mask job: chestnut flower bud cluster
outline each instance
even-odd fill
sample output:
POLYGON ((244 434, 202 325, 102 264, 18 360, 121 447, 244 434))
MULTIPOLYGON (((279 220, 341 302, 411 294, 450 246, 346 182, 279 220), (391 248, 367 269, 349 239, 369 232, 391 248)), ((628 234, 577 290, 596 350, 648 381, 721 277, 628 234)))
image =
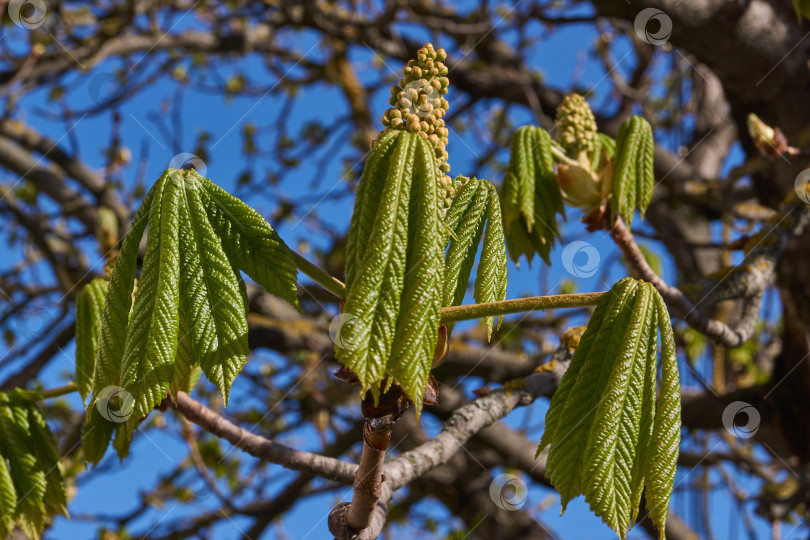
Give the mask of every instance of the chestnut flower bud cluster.
POLYGON ((427 43, 418 51, 416 59, 410 60, 404 70, 404 76, 399 82, 391 87, 390 107, 382 117, 382 124, 389 129, 407 130, 428 140, 432 145, 440 172, 439 184, 440 196, 445 207, 449 207, 455 195, 457 188, 448 174, 450 170, 446 148, 448 141, 448 130, 443 119, 449 107, 447 100, 443 97, 448 91, 447 67, 442 63, 447 59, 444 49, 435 50, 431 44, 427 43))
POLYGON ((583 151, 589 153, 593 150, 597 132, 596 122, 591 109, 586 100, 580 94, 573 94, 565 97, 557 109, 556 114, 557 134, 556 139, 565 150, 568 155, 575 158, 583 151))

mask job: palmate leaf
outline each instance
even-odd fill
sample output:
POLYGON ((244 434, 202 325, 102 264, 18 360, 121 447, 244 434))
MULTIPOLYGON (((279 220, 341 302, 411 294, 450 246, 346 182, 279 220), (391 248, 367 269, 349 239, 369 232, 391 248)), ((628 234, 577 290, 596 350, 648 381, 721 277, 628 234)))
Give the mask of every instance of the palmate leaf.
POLYGON ((568 502, 583 491, 584 485, 583 478, 585 467, 583 463, 585 450, 599 400, 607 387, 607 382, 623 338, 623 333, 611 331, 617 328, 625 328, 629 322, 632 311, 625 305, 637 287, 636 281, 628 280, 620 282, 612 289, 608 299, 607 311, 601 320, 598 329, 589 324, 582 339, 590 332, 595 332, 594 343, 587 351, 587 356, 583 357, 578 348, 571 363, 573 369, 577 363, 581 364, 575 373, 576 379, 567 396, 553 397, 549 410, 563 407, 555 424, 555 432, 543 437, 541 447, 551 444, 547 466, 549 478, 562 497, 563 511, 568 502))
POLYGON ((674 341, 667 311, 662 299, 651 284, 626 278, 615 285, 597 306, 566 373, 552 399, 538 453, 548 446, 547 474, 562 498, 563 511, 571 499, 580 494, 584 495, 592 510, 623 539, 637 517, 642 493, 646 487, 650 516, 657 528, 662 532, 674 479, 679 442, 680 416, 680 399, 674 341), (662 342, 662 378, 659 398, 656 405, 656 353, 659 329, 662 342))
POLYGON ((651 200, 654 186, 653 156, 654 152, 654 144, 652 128, 644 118, 637 116, 633 116, 624 122, 620 128, 616 141, 616 157, 614 167, 612 185, 613 212, 618 213, 629 226, 632 222, 636 207, 640 209, 643 217, 645 211, 651 200))
POLYGON ((88 421, 83 431, 84 459, 95 464, 103 457, 113 433, 117 433, 114 445, 121 459, 127 454, 135 425, 172 391, 192 390, 201 369, 220 390, 226 403, 230 387, 247 360, 247 294, 239 269, 294 304, 296 273, 291 252, 266 222, 249 207, 194 171, 168 169, 148 193, 125 240, 110 279, 103 310, 93 381, 93 397, 88 407, 88 421), (138 247, 148 224, 146 250, 134 305, 131 299, 136 276, 138 247))
POLYGON ((249 351, 247 339, 247 323, 240 283, 211 225, 207 219, 200 182, 192 175, 188 175, 182 194, 183 202, 180 206, 180 286, 183 293, 179 298, 186 333, 179 336, 181 341, 189 339, 192 356, 201 367, 208 379, 218 387, 227 406, 230 386, 246 362, 249 351))
POLYGON ((629 528, 631 514, 638 514, 632 503, 634 462, 645 453, 638 451, 640 446, 646 449, 647 441, 639 441, 640 425, 646 368, 648 363, 647 346, 648 337, 653 326, 653 308, 650 287, 640 286, 635 295, 630 321, 625 331, 615 364, 609 378, 607 391, 601 398, 595 414, 598 421, 594 423, 584 455, 584 462, 589 468, 585 472, 584 492, 590 495, 592 507, 596 506, 595 513, 603 518, 614 530, 624 531, 629 528))
POLYGON ((525 255, 530 264, 536 252, 548 264, 548 256, 554 240, 559 236, 556 220, 557 212, 565 218, 562 197, 556 181, 551 147, 552 143, 550 135, 543 129, 532 126, 525 126, 518 129, 513 137, 508 171, 502 185, 504 229, 509 256, 517 263, 521 255, 525 255))
POLYGON ((437 181, 439 174, 433 147, 421 136, 400 130, 391 130, 383 133, 375 144, 363 172, 349 232, 349 257, 347 261, 347 290, 339 336, 336 340, 336 357, 357 376, 363 392, 369 390, 376 399, 381 391, 396 382, 420 412, 437 339, 443 293, 443 250, 448 237, 455 233, 442 221, 437 181))
POLYGON ((78 390, 84 402, 91 393, 93 385, 93 375, 95 368, 95 359, 98 347, 99 335, 101 331, 101 323, 108 284, 107 280, 95 279, 84 286, 77 296, 76 305, 76 364, 75 379, 78 390))
POLYGON ((15 390, 8 393, 0 393, 0 431, 4 435, 0 439, 0 531, 0 537, 5 537, 16 521, 28 537, 38 539, 45 526, 47 519, 58 513, 67 515, 65 485, 58 466, 60 456, 52 436, 39 409, 22 391, 15 390))

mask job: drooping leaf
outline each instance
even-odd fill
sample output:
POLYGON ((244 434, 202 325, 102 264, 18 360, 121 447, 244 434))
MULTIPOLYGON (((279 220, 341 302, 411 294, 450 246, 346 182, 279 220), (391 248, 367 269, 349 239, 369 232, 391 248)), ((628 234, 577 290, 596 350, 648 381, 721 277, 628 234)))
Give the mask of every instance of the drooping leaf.
MULTIPOLYGON (((16 511, 17 501, 17 495, 13 480, 4 455, 0 452, 0 538, 6 538, 13 524, 16 511)), ((1 450, 3 445, 0 445, 1 450)))
POLYGON ((38 540, 48 519, 59 512, 67 515, 64 482, 58 467, 60 457, 49 429, 36 405, 20 389, 0 394, 0 491, 0 533, 7 534, 16 522, 28 537, 38 540))
POLYGON ((565 219, 565 209, 561 193, 556 180, 552 150, 552 141, 549 133, 539 128, 530 131, 530 141, 534 163, 534 170, 535 176, 534 181, 535 213, 536 220, 542 221, 535 226, 547 229, 543 233, 550 241, 559 236, 556 217, 557 212, 565 219), (542 206, 542 213, 536 210, 542 206))
POLYGON ((119 425, 106 419, 94 405, 99 395, 104 389, 118 385, 120 369, 129 322, 129 318, 132 302, 132 294, 135 284, 139 246, 148 222, 156 192, 161 193, 168 173, 164 173, 148 192, 134 218, 132 224, 123 241, 121 249, 111 275, 102 316, 102 324, 96 356, 93 380, 93 397, 88 404, 87 413, 87 423, 83 426, 82 439, 82 448, 86 461, 95 464, 99 462, 106 451, 113 433, 119 425))
POLYGON ((362 173, 356 196, 354 209, 349 228, 354 232, 348 236, 346 249, 347 257, 345 272, 347 289, 351 286, 357 269, 362 261, 362 256, 365 252, 362 246, 366 246, 371 236, 376 214, 385 184, 384 180, 389 167, 389 161, 398 141, 397 131, 385 130, 376 141, 362 173))
POLYGON ((646 486, 648 506, 653 523, 662 531, 673 483, 679 443, 680 409, 677 364, 669 319, 663 300, 651 284, 626 278, 615 285, 599 303, 575 352, 570 365, 552 399, 538 453, 550 445, 546 472, 554 486, 561 494, 563 509, 573 497, 583 493, 591 509, 623 539, 637 517, 642 493, 646 486), (661 333, 663 374, 660 395, 656 403, 656 353, 659 329, 661 333))
POLYGON ((643 220, 646 209, 650 204, 655 184, 654 169, 654 140, 651 126, 644 120, 642 126, 642 132, 643 136, 640 143, 638 157, 637 168, 637 204, 643 220))
POLYGON ((211 202, 205 206, 210 222, 220 240, 222 247, 232 265, 245 273, 269 292, 287 301, 299 310, 296 292, 297 270, 292 253, 270 224, 253 209, 208 179, 204 178, 194 171, 189 171, 189 175, 200 182, 211 202))
MULTIPOLYGON (((445 237, 449 242, 445 259, 443 297, 443 306, 460 305, 464 298, 482 235, 484 235, 484 243, 475 283, 474 295, 476 302, 490 302, 504 300, 506 292, 506 251, 504 243, 503 222, 497 192, 489 181, 472 178, 467 181, 458 193, 447 213, 445 220, 448 232, 445 237)), ((488 328, 488 336, 491 336, 493 317, 487 317, 486 321, 488 328)), ((450 333, 453 327, 453 323, 447 323, 447 328, 450 333)))
POLYGON ((646 120, 638 116, 633 116, 624 122, 620 128, 616 141, 616 158, 613 171, 613 177, 611 186, 613 197, 612 205, 614 214, 618 213, 626 223, 630 226, 636 208, 641 209, 642 215, 651 200, 654 183, 653 161, 654 145, 652 128, 646 120))
MULTIPOLYGON (((637 519, 644 487, 644 475, 646 474, 649 448, 652 438, 655 418, 656 392, 657 362, 648 360, 644 376, 638 443, 636 453, 637 458, 634 464, 631 485, 631 511, 630 524, 632 525, 637 519)), ((646 337, 647 341, 645 355, 650 360, 655 358, 657 354, 659 314, 657 307, 654 302, 650 326, 646 337)), ((653 299, 658 295, 654 292, 653 299)))
POLYGON ((485 227, 486 219, 487 200, 489 196, 489 191, 485 184, 472 177, 462 188, 448 211, 448 217, 452 219, 452 229, 456 237, 450 240, 445 260, 443 295, 443 306, 459 305, 463 300, 474 263, 480 240, 485 227), (465 207, 463 214, 456 219, 457 208, 465 207))
POLYGON ((253 210, 192 170, 168 169, 154 185, 138 211, 113 270, 104 308, 93 382, 94 389, 83 433, 83 447, 87 461, 97 463, 103 457, 113 433, 117 433, 114 445, 120 458, 127 456, 134 426, 168 395, 168 391, 192 390, 201 368, 218 387, 227 403, 229 389, 247 358, 246 288, 239 272, 240 268, 272 292, 296 305, 294 257, 270 226, 253 210), (137 271, 138 245, 148 227, 146 249, 137 294, 131 300, 137 271))
POLYGON ((610 374, 606 391, 600 400, 595 413, 596 421, 589 436, 584 456, 586 467, 583 490, 593 511, 615 531, 626 531, 631 523, 633 491, 633 476, 634 462, 639 459, 638 448, 646 367, 649 362, 647 342, 652 328, 653 301, 649 287, 640 284, 631 305, 628 301, 627 309, 632 309, 632 314, 627 327, 624 331, 616 362, 610 374))
POLYGON ((102 325, 96 358, 93 381, 94 395, 104 388, 117 382, 124 350, 124 341, 126 337, 132 301, 132 294, 135 284, 139 246, 148 222, 156 192, 162 192, 166 177, 166 172, 147 193, 124 240, 111 275, 102 316, 102 325))
MULTIPOLYGON (((484 181, 483 183, 489 194, 486 211, 486 218, 487 222, 482 251, 475 282, 474 297, 476 302, 481 303, 503 301, 506 297, 506 288, 507 284, 506 267, 507 263, 501 212, 498 196, 492 184, 484 181)), ((486 317, 487 337, 491 339, 492 329, 494 317, 486 317)), ((498 328, 502 319, 502 315, 498 323, 498 328)))
POLYGON ((572 358, 565 376, 561 379, 560 383, 552 399, 557 401, 557 405, 548 409, 545 419, 545 427, 535 457, 539 456, 542 451, 551 444, 552 440, 556 440, 567 434, 558 434, 559 419, 571 392, 574 387, 597 336, 600 335, 600 330, 609 308, 609 302, 601 302, 596 306, 587 326, 593 330, 584 333, 581 337, 575 353, 572 358))
POLYGON ((445 228, 444 233, 444 245, 447 247, 451 239, 459 240, 458 231, 460 222, 472 204, 477 191, 477 182, 472 182, 473 186, 468 187, 472 179, 464 178, 462 182, 458 179, 463 177, 458 177, 456 182, 459 186, 454 199, 451 205, 447 210, 444 219, 445 228))
POLYGON ((46 490, 44 500, 47 515, 63 514, 68 516, 67 507, 67 499, 65 485, 58 464, 61 458, 60 452, 57 447, 52 434, 41 412, 35 404, 31 403, 28 408, 28 416, 31 441, 39 462, 45 472, 46 480, 46 490))
POLYGON ((679 375, 677 365, 676 347, 670 320, 666 306, 660 295, 655 294, 655 302, 662 347, 661 357, 662 376, 655 414, 654 428, 645 465, 645 482, 647 506, 650 512, 650 518, 658 529, 663 540, 669 501, 673 490, 680 440, 681 412, 679 375))
POLYGON ((521 255, 525 255, 530 264, 536 252, 549 264, 548 256, 552 245, 558 235, 556 216, 557 212, 564 216, 564 207, 561 194, 556 181, 551 147, 552 143, 550 135, 544 130, 531 126, 525 126, 518 129, 513 137, 508 171, 502 186, 503 217, 506 242, 510 257, 517 263, 521 255))
POLYGON ((433 149, 425 139, 416 136, 413 160, 413 171, 409 209, 407 257, 401 304, 388 369, 394 380, 413 403, 418 416, 421 410, 433 359, 433 352, 436 346, 440 322, 441 296, 444 266, 443 261, 443 235, 437 185, 438 172, 433 149))
POLYGON ((410 197, 417 137, 406 132, 395 132, 393 151, 389 154, 385 145, 375 145, 367 167, 374 162, 374 154, 381 153, 387 166, 363 176, 363 180, 372 184, 366 187, 368 195, 381 193, 375 202, 376 210, 355 207, 349 236, 369 234, 366 241, 351 240, 359 251, 353 280, 347 285, 346 302, 343 310, 345 322, 340 329, 340 339, 336 340, 336 355, 339 361, 355 373, 364 391, 368 389, 377 392, 378 384, 384 377, 394 338, 403 287, 407 252, 410 197))
POLYGON ((188 175, 181 190, 179 251, 180 273, 180 308, 183 313, 187 335, 180 335, 180 340, 189 339, 193 357, 211 382, 218 386, 227 407, 230 386, 245 363, 249 352, 247 338, 247 323, 244 304, 236 275, 208 219, 200 193, 201 185, 192 175, 188 175))
POLYGON ((108 284, 107 280, 95 279, 82 288, 77 296, 76 305, 76 364, 75 379, 79 393, 85 402, 91 393, 93 386, 93 375, 95 368, 95 361, 101 329, 101 324, 108 284))
POLYGON ((179 217, 181 212, 183 184, 182 171, 175 170, 166 176, 162 190, 156 194, 150 214, 145 255, 138 290, 135 297, 121 365, 119 386, 134 399, 134 408, 123 423, 125 440, 130 442, 135 425, 167 396, 174 369, 174 360, 177 348, 180 262, 179 251, 179 217))
POLYGON ((182 306, 179 317, 178 332, 178 347, 175 362, 174 372, 170 386, 171 395, 176 395, 178 391, 190 392, 196 384, 202 372, 201 368, 196 364, 196 360, 192 349, 191 338, 191 334, 183 312, 182 306))
POLYGON ((561 496, 563 511, 570 500, 583 492, 585 471, 584 456, 599 400, 606 390, 609 375, 613 368, 624 336, 622 331, 616 330, 626 328, 632 314, 627 304, 633 297, 638 284, 633 280, 623 280, 613 287, 610 294, 606 296, 607 310, 598 329, 589 324, 582 339, 590 332, 597 331, 593 344, 587 351, 587 357, 578 361, 579 348, 575 353, 571 363, 584 362, 576 374, 576 381, 564 401, 553 396, 549 410, 561 407, 555 433, 542 442, 551 445, 547 467, 550 480, 561 496))
POLYGON ((637 128, 639 123, 632 117, 621 125, 616 139, 617 155, 614 167, 612 186, 613 202, 613 212, 619 214, 626 223, 631 224, 636 205, 637 169, 637 159, 640 133, 637 128))

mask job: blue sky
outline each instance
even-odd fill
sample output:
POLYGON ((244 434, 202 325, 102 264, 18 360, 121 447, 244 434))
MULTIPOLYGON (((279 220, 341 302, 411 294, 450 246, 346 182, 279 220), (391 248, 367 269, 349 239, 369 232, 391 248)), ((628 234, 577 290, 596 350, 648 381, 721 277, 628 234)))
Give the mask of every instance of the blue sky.
MULTIPOLYGON (((248 169, 258 178, 273 168, 273 156, 260 156, 246 162, 241 159, 242 131, 248 121, 257 125, 264 141, 274 140, 273 126, 287 105, 279 86, 264 95, 228 99, 186 87, 181 101, 177 99, 177 83, 167 78, 160 78, 121 107, 121 143, 131 149, 135 163, 148 151, 145 167, 148 187, 180 152, 193 152, 200 132, 211 133, 206 162, 207 176, 245 199, 268 217, 279 203, 274 196, 260 198, 237 187, 234 181, 248 169), (184 128, 178 145, 167 139, 149 115, 166 105, 161 115, 178 114, 184 128)), ((151 488, 157 476, 171 469, 187 452, 175 421, 164 428, 136 435, 131 456, 121 464, 108 454, 104 473, 88 475, 69 506, 73 519, 58 518, 47 539, 93 538, 95 527, 81 520, 82 513, 117 514, 138 507, 140 492, 151 488)), ((550 270, 539 261, 516 268, 510 261, 508 297, 556 292, 563 283, 573 283, 579 292, 603 290, 625 274, 618 251, 604 232, 586 233, 575 212, 570 212, 561 243, 552 251, 550 270), (585 279, 568 273, 561 261, 563 247, 575 239, 593 244, 599 256, 599 272, 585 279)), ((597 34, 586 26, 572 26, 549 34, 535 24, 528 31, 543 37, 528 59, 550 86, 566 88, 574 82, 593 91, 595 104, 610 111, 610 83, 599 63, 587 55, 597 34)), ((81 157, 95 169, 105 165, 101 149, 108 141, 110 114, 82 116, 66 133, 65 125, 40 118, 35 109, 55 110, 45 90, 28 95, 18 108, 17 116, 64 145, 74 136, 81 144, 81 157)), ((317 172, 315 158, 302 164, 296 173, 277 187, 288 198, 307 196, 312 202, 311 210, 336 230, 346 230, 353 200, 319 202, 325 194, 346 189, 339 158, 331 163, 314 191, 309 181, 317 172)), ((559 517, 559 498, 553 490, 531 486, 526 504, 539 509, 534 513, 563 539, 614 539, 614 534, 593 516, 581 498, 570 504, 565 516, 559 517)), ((328 533, 325 518, 336 500, 332 493, 308 499, 283 517, 282 524, 293 539, 324 538, 328 533)), ((342 96, 333 88, 311 86, 295 101, 287 123, 299 127, 316 118, 329 123, 345 107, 342 96)), ((69 80, 67 101, 75 109, 90 107, 99 95, 107 95, 113 85, 110 73, 120 66, 106 61, 89 72, 69 80)), ((451 131, 449 148, 452 173, 502 180, 490 171, 470 170, 482 146, 475 133, 451 131)), ((273 223, 290 246, 324 246, 323 234, 300 215, 281 223, 273 223)), ((711 493, 712 524, 717 538, 732 538, 740 519, 727 496, 721 491, 711 493)), ((368 50, 357 48, 352 54, 364 83, 401 73, 399 64, 377 62, 368 50)), ((72 345, 51 362, 41 378, 47 386, 58 386, 72 379, 74 349, 72 345)), ((133 531, 142 534, 188 511, 171 503, 146 511, 135 523, 133 531)), ((218 71, 225 77, 241 72, 259 81, 271 80, 259 58, 218 64, 218 71)), ((530 413, 531 439, 539 442, 547 401, 513 413, 505 422, 518 427, 530 413)), ((299 33, 289 35, 290 42, 310 58, 320 58, 323 50, 314 35, 299 33)), ((233 538, 251 523, 239 518, 232 522, 226 520, 214 529, 214 538, 233 538)), ((685 517, 694 516, 695 499, 676 492, 672 506, 685 517)), ((374 116, 378 118, 387 107, 386 89, 372 96, 374 116)), ((298 446, 311 447, 316 437, 306 430, 294 434, 298 446)), ((621 44, 615 54, 624 73, 633 68, 631 55, 625 57, 621 44)), ((680 471, 677 480, 682 487, 700 477, 701 471, 680 471)), ((199 508, 215 508, 219 502, 200 488, 199 508)), ((250 362, 284 362, 279 356, 261 351, 250 362)), ((673 283, 676 276, 670 259, 663 257, 663 277, 673 283)), ((22 360, 0 367, 0 380, 20 367, 22 360)), ((428 515, 443 516, 429 500, 417 508, 428 515)), ((232 396, 245 401, 245 386, 237 379, 232 396)), ((134 164, 124 170, 128 183, 135 182, 138 167, 134 164)), ((516 125, 533 122, 525 110, 514 115, 516 125)), ((405 26, 400 31, 416 39, 433 39, 405 26)), ((683 385, 698 388, 698 382, 684 369, 683 385)), ((434 433, 440 426, 427 414, 423 420, 434 433)), ((20 38, 22 29, 5 27, 11 39, 20 38)), ((443 533, 462 524, 451 520, 439 529, 443 533)), ((18 180, 4 171, 0 181, 11 184, 18 180)), ((741 157, 735 150, 726 165, 733 166, 741 157)), ((81 406, 77 395, 66 399, 77 408, 81 406)), ((295 477, 273 466, 273 474, 295 477)), ((338 157, 351 154, 346 148, 337 148, 338 157)), ((764 534, 769 530, 758 521, 758 531, 764 534)), ((348 497, 347 489, 336 492, 339 497, 348 497)), ((270 527, 263 538, 275 538, 270 527)), ((757 486, 741 477, 741 485, 757 486)), ((635 530, 630 537, 646 537, 635 530)), ((656 251, 654 242, 645 245, 656 251)), ((143 63, 155 63, 150 56, 143 63)), ((453 106, 451 71, 451 110, 453 106)))

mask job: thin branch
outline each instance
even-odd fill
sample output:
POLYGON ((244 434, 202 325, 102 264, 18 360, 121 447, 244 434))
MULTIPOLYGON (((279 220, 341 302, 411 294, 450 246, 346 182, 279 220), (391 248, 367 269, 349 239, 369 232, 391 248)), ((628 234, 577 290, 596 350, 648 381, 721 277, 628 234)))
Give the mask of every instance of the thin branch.
POLYGON ((790 238, 801 232, 810 220, 810 209, 794 195, 780 206, 779 212, 765 223, 759 234, 754 236, 749 243, 743 263, 720 274, 709 276, 696 285, 691 286, 692 292, 689 296, 681 289, 669 285, 651 268, 635 241, 633 234, 619 216, 610 230, 611 236, 624 255, 630 265, 642 279, 654 285, 675 315, 706 336, 727 347, 736 347, 746 342, 753 334, 758 316, 760 301, 765 290, 773 280, 776 264, 790 238), (697 309, 702 305, 707 306, 717 301, 733 298, 743 298, 742 316, 736 327, 732 328, 722 321, 709 317, 697 309), (696 302, 691 298, 699 298, 696 302))
POLYGON ((25 393, 30 399, 37 400, 41 400, 54 398, 63 396, 77 391, 77 386, 75 382, 72 382, 60 387, 35 391, 26 391, 25 393))
POLYGON ((355 465, 333 458, 309 452, 294 449, 252 433, 236 425, 183 392, 179 392, 175 398, 178 411, 189 420, 209 432, 228 441, 236 447, 257 458, 295 470, 313 473, 324 478, 344 484, 352 483, 356 469, 355 465))
POLYGON ((441 310, 443 323, 475 319, 479 318, 555 308, 569 308, 595 305, 607 292, 568 294, 522 298, 488 303, 446 307, 441 310))
MULTIPOLYGON (((476 319, 493 316, 556 308, 569 308, 595 305, 606 292, 567 294, 547 296, 531 297, 494 302, 459 306, 453 306, 442 308, 441 323, 476 319)), ((293 252, 298 268, 315 281, 340 298, 345 298, 345 285, 329 274, 297 253, 293 252)))
POLYGON ((302 272, 339 298, 345 298, 345 285, 337 279, 330 275, 325 271, 296 252, 292 251, 296 265, 302 272))
POLYGON ((347 524, 354 529, 359 531, 368 527, 372 520, 375 507, 382 493, 382 470, 387 448, 390 441, 393 422, 389 416, 388 418, 367 420, 363 428, 363 448, 358 468, 355 474, 353 498, 346 515, 347 524))

